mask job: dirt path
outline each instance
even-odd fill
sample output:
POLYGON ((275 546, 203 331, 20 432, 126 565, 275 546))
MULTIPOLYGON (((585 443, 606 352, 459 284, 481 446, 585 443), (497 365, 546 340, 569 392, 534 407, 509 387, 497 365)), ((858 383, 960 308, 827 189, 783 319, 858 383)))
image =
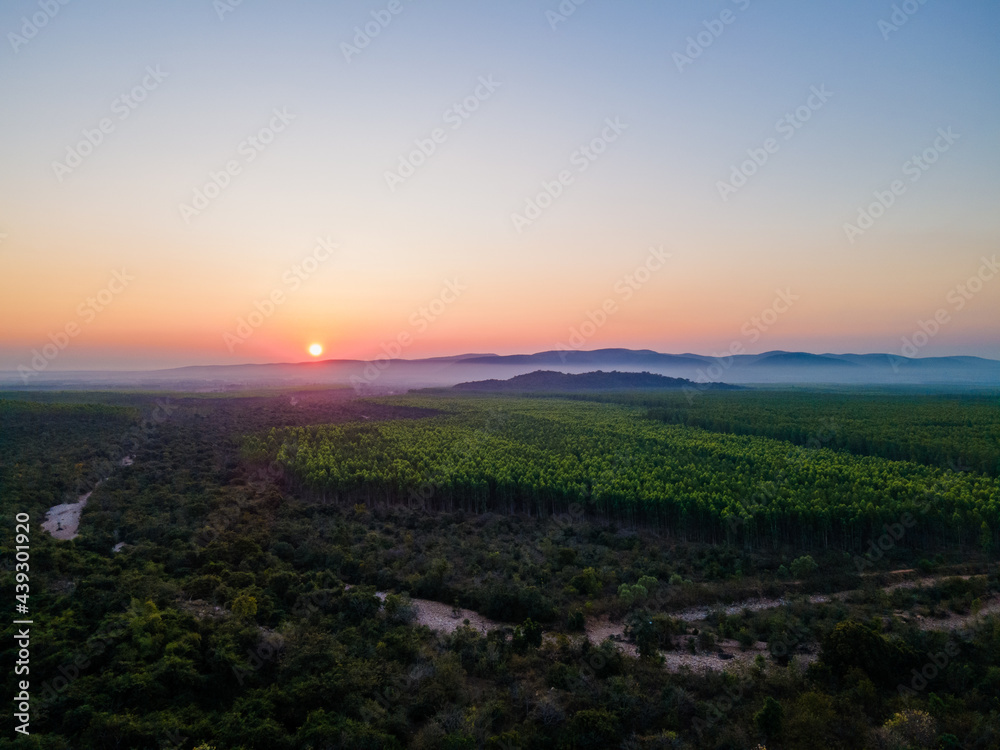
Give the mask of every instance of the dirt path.
POLYGON ((950 611, 944 617, 928 617, 898 612, 896 614, 906 621, 916 621, 918 628, 922 630, 933 630, 948 631, 963 628, 981 617, 1000 613, 1000 596, 996 596, 983 602, 977 613, 959 614, 950 611))
MULTIPOLYGON (((671 617, 688 622, 693 622, 707 619, 711 613, 721 612, 727 615, 738 614, 744 610, 757 611, 779 607, 791 603, 785 598, 759 598, 746 600, 728 605, 704 605, 666 613, 671 617)), ((831 595, 813 595, 809 597, 809 603, 825 603, 840 596, 846 595, 847 591, 831 595)))
POLYGON ((900 589, 919 588, 926 586, 931 586, 944 580, 951 578, 960 578, 964 580, 970 579, 973 575, 963 575, 926 576, 911 580, 896 583, 885 586, 883 590, 887 592, 900 589))
MULTIPOLYGON (((717 652, 702 652, 695 654, 685 651, 662 652, 667 670, 675 672, 685 668, 697 672, 717 671, 738 665, 751 666, 759 654, 770 658, 766 642, 759 642, 744 652, 739 650, 739 644, 734 640, 723 640, 718 643, 717 652), (718 651, 724 652, 725 657, 718 655, 718 651)), ((417 614, 417 622, 434 630, 449 633, 453 632, 467 619, 470 626, 483 633, 505 626, 470 610, 459 609, 457 616, 451 607, 438 602, 419 599, 411 599, 417 614)), ((625 640, 622 634, 622 625, 604 619, 589 623, 586 628, 586 636, 595 646, 610 637, 620 651, 634 657, 638 657, 636 646, 625 640)), ((796 657, 804 662, 809 660, 810 655, 801 655, 796 657)))
MULTIPOLYGON (((767 644, 763 642, 757 642, 745 651, 741 651, 736 640, 720 640, 718 644, 718 651, 693 654, 685 650, 661 652, 665 660, 665 667, 668 671, 675 672, 685 669, 700 673, 730 669, 734 667, 749 668, 754 664, 758 656, 763 656, 769 663, 772 659, 767 644)), ((818 659, 816 654, 795 654, 795 662, 801 667, 818 659)))
MULTIPOLYGON (((474 629, 483 633, 505 626, 504 624, 492 620, 474 611, 450 606, 436 601, 415 598, 411 598, 410 602, 414 610, 416 624, 425 625, 433 630, 442 632, 451 633, 467 622, 474 629)), ((388 592, 376 591, 375 596, 383 602, 387 599, 388 592)), ((352 589, 352 584, 345 584, 345 590, 352 589)))
MULTIPOLYGON (((696 672, 721 671, 735 667, 749 668, 760 655, 771 662, 771 656, 766 642, 757 642, 743 652, 736 640, 719 640, 712 651, 704 651, 692 654, 685 648, 661 653, 668 671, 675 672, 686 669, 696 672)), ((411 599, 417 622, 439 632, 451 633, 465 623, 481 633, 509 626, 492 620, 473 611, 449 606, 439 602, 421 599, 411 599)), ((701 622, 716 610, 735 615, 743 610, 756 611, 778 607, 788 603, 785 598, 767 599, 757 598, 723 606, 700 606, 672 612, 667 614, 688 623, 701 622)), ((586 622, 585 635, 595 646, 610 638, 618 649, 634 658, 638 656, 636 646, 624 639, 624 623, 612 622, 607 617, 586 622)), ((925 618, 917 615, 918 627, 925 630, 948 630, 964 627, 979 617, 1000 613, 1000 595, 987 600, 976 614, 958 615, 952 613, 942 618, 925 618)), ((924 578, 913 581, 889 585, 886 590, 903 587, 914 587, 937 582, 940 578, 924 578)), ((839 592, 831 595, 814 595, 809 597, 810 603, 822 603, 845 597, 849 592, 839 592)), ((801 668, 819 658, 816 653, 795 653, 794 661, 801 668)), ((383 602, 387 596, 386 592, 375 592, 383 602)))
POLYGON ((92 492, 89 492, 80 496, 78 502, 56 505, 49 509, 46 513, 46 519, 41 525, 43 529, 51 534, 54 538, 62 540, 69 540, 76 537, 80 521, 80 516, 92 492))
MULTIPOLYGON (((418 623, 443 632, 452 632, 467 619, 474 629, 484 632, 504 626, 471 610, 460 609, 456 615, 450 606, 429 600, 411 599, 416 611, 418 623)), ((745 610, 758 611, 780 607, 790 603, 787 598, 756 598, 725 605, 704 605, 665 613, 672 617, 691 624, 703 621, 715 612, 722 612, 728 615, 737 614, 745 610)), ((758 653, 766 653, 766 645, 758 644, 745 652, 741 651, 735 641, 722 641, 718 650, 733 654, 733 659, 723 660, 715 654, 695 654, 672 652, 665 655, 669 664, 685 665, 693 668, 708 664, 715 668, 729 664, 753 661, 758 653)), ((951 613, 941 618, 899 615, 917 620, 920 628, 926 630, 948 630, 966 626, 978 617, 1000 613, 1000 597, 992 597, 985 601, 977 614, 962 615, 951 613)), ((624 639, 624 624, 612 622, 606 618, 587 622, 585 633, 592 643, 598 644, 610 637, 625 654, 636 655, 635 646, 624 639)), ((901 588, 916 588, 936 583, 951 576, 938 577, 924 577, 914 580, 895 583, 885 587, 886 592, 901 588)), ((825 603, 845 598, 850 592, 845 591, 827 595, 812 595, 807 599, 811 604, 825 603)), ((810 660, 807 654, 798 656, 805 661, 810 660)), ((386 595, 379 591, 380 599, 386 595)))
MULTIPOLYGON (((753 665, 758 655, 763 655, 769 662, 771 658, 767 644, 763 642, 757 642, 745 651, 741 650, 738 641, 724 639, 718 641, 714 650, 690 653, 683 644, 686 639, 677 639, 680 646, 677 650, 661 652, 667 671, 675 672, 685 669, 700 673, 723 670, 738 666, 749 667, 753 665)), ((599 644, 610 637, 620 651, 636 658, 638 653, 635 645, 624 640, 621 623, 613 623, 605 618, 588 623, 586 627, 586 636, 594 644, 599 644)), ((816 654, 795 654, 795 659, 801 666, 816 660, 816 654)))
MULTIPOLYGON (((746 651, 741 651, 736 640, 723 640, 718 642, 716 651, 692 654, 685 650, 662 652, 667 670, 675 672, 685 668, 696 672, 717 671, 739 665, 751 666, 760 654, 770 659, 767 644, 759 641, 746 651), (719 651, 726 655, 720 657, 719 651)), ((439 632, 453 633, 466 619, 471 627, 483 633, 506 626, 469 610, 459 609, 456 614, 450 606, 429 600, 411 599, 417 614, 416 622, 439 632)), ((587 623, 585 635, 595 646, 610 637, 620 651, 634 657, 638 656, 636 646, 623 638, 623 624, 611 622, 605 618, 587 623)), ((815 660, 815 655, 801 654, 795 657, 802 664, 815 660)))
MULTIPOLYGON (((683 667, 698 671, 727 669, 730 665, 751 665, 759 653, 770 660, 767 645, 760 641, 745 652, 740 650, 737 641, 720 640, 715 651, 692 654, 686 651, 663 652, 668 670, 677 671, 683 667), (718 651, 728 654, 731 658, 720 658, 718 651)), ((984 616, 1000 613, 1000 596, 995 596, 986 600, 977 612, 963 615, 952 613, 940 618, 926 617, 897 612, 904 620, 916 620, 919 628, 923 630, 947 631, 965 627, 984 616)), ((703 621, 712 612, 721 611, 731 615, 747 610, 756 611, 777 607, 789 603, 784 599, 753 599, 722 607, 708 606, 691 608, 667 614, 688 623, 703 621)), ((587 623, 585 632, 592 643, 598 644, 608 638, 612 639, 620 650, 633 656, 638 655, 635 646, 624 639, 622 623, 613 623, 605 618, 587 623)), ((900 588, 913 588, 942 580, 933 578, 923 578, 916 581, 904 582, 886 587, 886 591, 900 588)), ((816 595, 809 597, 810 603, 822 603, 845 597, 850 592, 839 592, 831 595, 816 595)), ((816 660, 817 654, 796 654, 795 659, 802 665, 816 660)))
MULTIPOLYGON (((46 513, 46 519, 41 525, 42 529, 48 532, 52 537, 62 540, 69 540, 77 537, 81 514, 93 491, 91 491, 79 496, 78 502, 57 505, 50 508, 46 513)), ((135 457, 125 456, 120 460, 120 465, 124 467, 132 465, 135 457)), ((94 486, 95 490, 99 484, 106 480, 99 480, 94 486)), ((118 551, 122 548, 118 546, 114 551, 118 551)))
POLYGON ((591 643, 597 645, 610 637, 619 649, 632 656, 639 656, 635 646, 623 639, 623 625, 619 623, 612 623, 605 617, 598 620, 587 621, 585 625, 585 633, 591 643))
MULTIPOLYGON (((763 598, 749 599, 726 605, 715 604, 698 606, 666 613, 672 617, 689 623, 707 619, 712 613, 721 612, 728 615, 737 614, 744 610, 757 611, 783 606, 791 603, 789 599, 783 597, 779 598, 763 598)), ((882 591, 889 592, 901 589, 921 588, 927 586, 932 586, 947 579, 956 577, 967 580, 975 576, 966 574, 955 576, 951 575, 925 576, 915 579, 893 583, 882 587, 882 591)), ((808 602, 812 604, 825 603, 845 599, 853 591, 841 591, 826 595, 816 594, 808 596, 808 602)), ((893 571, 893 573, 911 573, 915 570, 893 571)))
MULTIPOLYGON (((740 651, 737 641, 718 641, 716 652, 691 653, 686 651, 663 652, 668 670, 675 671, 685 668, 698 672, 727 669, 732 666, 752 664, 759 653, 770 661, 767 644, 759 642, 746 651, 740 651), (719 651, 727 654, 730 658, 719 657, 719 651)), ((669 616, 690 624, 706 620, 712 612, 722 612, 728 615, 737 614, 745 610, 758 611, 779 607, 790 603, 786 598, 756 598, 725 605, 709 605, 668 612, 669 616)), ((897 615, 909 620, 916 620, 919 629, 947 631, 965 627, 980 617, 1000 613, 1000 595, 985 600, 977 612, 963 615, 952 613, 940 618, 925 617, 898 612, 897 615)), ((637 655, 635 646, 624 639, 622 623, 613 623, 606 618, 586 623, 586 633, 591 642, 597 644, 610 637, 622 651, 633 656, 637 655)), ((894 583, 884 587, 885 591, 931 586, 952 576, 928 576, 913 580, 894 583)), ((846 598, 850 592, 845 591, 826 595, 812 595, 807 600, 814 605, 846 598)), ((805 653, 794 656, 801 665, 817 660, 817 654, 805 653)), ((964 580, 970 575, 961 575, 964 580)), ((916 571, 896 571, 902 573, 916 571)))
POLYGON ((486 632, 505 626, 470 610, 460 608, 455 611, 453 607, 434 601, 418 599, 410 599, 416 611, 416 619, 419 624, 427 626, 432 629, 449 633, 453 632, 467 620, 469 625, 476 630, 482 632, 486 632))

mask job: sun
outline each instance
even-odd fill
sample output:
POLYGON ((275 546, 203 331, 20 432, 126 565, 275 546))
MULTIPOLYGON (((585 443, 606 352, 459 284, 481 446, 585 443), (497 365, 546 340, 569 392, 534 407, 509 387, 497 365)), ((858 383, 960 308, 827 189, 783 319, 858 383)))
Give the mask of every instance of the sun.
POLYGON ((323 348, 321 344, 315 343, 308 346, 308 352, 313 356, 320 356, 323 352, 323 348))

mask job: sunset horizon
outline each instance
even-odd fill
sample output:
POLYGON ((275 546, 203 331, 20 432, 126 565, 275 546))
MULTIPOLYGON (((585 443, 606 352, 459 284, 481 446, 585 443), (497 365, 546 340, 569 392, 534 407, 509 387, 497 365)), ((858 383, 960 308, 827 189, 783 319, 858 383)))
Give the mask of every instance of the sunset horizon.
POLYGON ((316 342, 338 358, 371 359, 406 335, 408 358, 487 350, 503 353, 609 347, 714 353, 741 341, 751 351, 903 352, 907 340, 934 329, 915 356, 1000 356, 997 197, 1000 103, 991 86, 998 9, 987 3, 874 7, 860 0, 831 8, 731 0, 706 9, 570 2, 544 9, 526 1, 473 8, 393 2, 336 10, 314 2, 278 10, 251 3, 188 2, 125 11, 112 4, 5 7, 0 18, 8 43, 1 90, 9 102, 0 189, 0 316, 0 371, 15 370, 56 339, 70 339, 48 366, 55 370, 291 361, 316 342))

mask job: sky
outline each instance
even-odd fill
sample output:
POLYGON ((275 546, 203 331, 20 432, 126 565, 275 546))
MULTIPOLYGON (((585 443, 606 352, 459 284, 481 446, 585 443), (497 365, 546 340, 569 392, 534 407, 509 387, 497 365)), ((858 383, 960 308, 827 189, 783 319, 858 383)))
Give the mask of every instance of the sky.
POLYGON ((0 371, 28 364, 56 371, 307 360, 310 344, 322 344, 322 358, 406 357, 620 347, 716 354, 734 349, 1000 357, 1000 179, 1000 5, 992 0, 797 1, 413 0, 267 2, 263 0, 9 0, 0 14, 0 371))

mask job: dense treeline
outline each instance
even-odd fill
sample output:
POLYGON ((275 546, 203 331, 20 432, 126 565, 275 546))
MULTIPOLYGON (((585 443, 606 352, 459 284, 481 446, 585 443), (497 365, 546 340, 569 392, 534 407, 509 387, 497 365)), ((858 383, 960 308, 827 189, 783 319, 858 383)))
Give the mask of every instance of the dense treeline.
POLYGON ((816 445, 852 453, 920 463, 960 471, 970 470, 1000 477, 1000 396, 879 393, 872 394, 758 390, 737 392, 690 392, 683 394, 622 394, 599 396, 595 398, 647 408, 647 417, 667 423, 691 426, 717 432, 770 437, 803 446, 816 445))
POLYGON ((139 419, 140 411, 134 407, 97 404, 43 404, 33 401, 0 399, 0 497, 11 502, 27 503, 32 510, 75 499, 76 494, 88 491, 111 470, 111 466, 125 455, 130 445, 129 434, 139 419))
MULTIPOLYGON (((792 543, 809 547, 834 545, 857 551, 885 532, 883 526, 906 527, 904 545, 995 545, 1000 528, 1000 485, 995 478, 879 458, 859 457, 822 448, 805 450, 770 438, 722 434, 643 420, 643 410, 621 405, 499 397, 439 398, 432 402, 452 412, 447 416, 415 421, 279 429, 245 443, 245 456, 254 461, 275 461, 319 498, 349 502, 402 503, 446 510, 493 511, 548 515, 569 513, 577 505, 593 515, 621 523, 648 523, 698 541, 734 541, 754 546, 792 543)), ((392 402, 425 407, 430 399, 410 397, 392 402)))
MULTIPOLYGON (((675 608, 754 595, 819 591, 854 567, 840 555, 812 549, 820 568, 811 574, 794 546, 775 552, 683 542, 643 528, 624 529, 574 512, 548 518, 316 502, 237 458, 245 433, 273 427, 339 421, 351 445, 373 427, 366 418, 431 415, 427 401, 349 402, 340 393, 273 397, 170 399, 177 407, 129 447, 135 463, 118 467, 94 490, 77 539, 61 543, 38 531, 44 503, 33 493, 42 473, 9 472, 0 502, 6 518, 24 510, 32 515, 32 736, 0 738, 0 748, 302 750, 399 748, 512 750, 606 748, 749 748, 763 742, 770 750, 829 748, 939 747, 990 748, 1000 745, 1000 619, 990 617, 951 635, 922 631, 889 612, 913 607, 968 611, 1000 589, 995 561, 988 576, 949 580, 925 592, 862 592, 859 600, 812 605, 803 597, 775 610, 713 615, 693 629, 668 616, 675 608), (657 652, 694 651, 708 659, 716 638, 764 641, 774 658, 762 656, 743 672, 665 672, 657 652), (416 624, 407 593, 486 612, 512 625, 486 634, 464 626, 446 636, 416 624), (625 616, 642 658, 622 654, 611 641, 589 642, 580 633, 581 622, 607 614, 625 616), (791 585, 780 575, 784 565, 811 578, 791 585), (809 653, 822 658, 807 670, 798 660, 809 653), (844 644, 863 644, 862 659, 844 644), (931 676, 915 684, 912 669, 931 676), (641 588, 649 597, 625 601, 641 588)), ((90 421, 84 408, 69 422, 60 406, 34 410, 33 427, 5 445, 4 460, 20 468, 33 456, 41 465, 72 466, 74 442, 112 461, 121 449, 121 437, 155 412, 157 398, 135 397, 133 412, 90 421)), ((449 433, 456 416, 474 430, 467 451, 489 436, 538 432, 539 445, 556 437, 540 431, 553 417, 507 406, 415 421, 449 433)), ((568 408, 561 452, 587 454, 587 435, 617 443, 617 432, 568 408)), ((4 696, 13 696, 14 625, 3 625, 4 696)), ((694 431, 685 467, 727 454, 694 431)), ((941 564, 984 565, 986 557, 944 549, 941 564)), ((628 453, 615 449, 608 461, 628 469, 628 453)), ((13 573, 3 572, 4 590, 13 591, 13 573)), ((685 428, 649 425, 673 434, 685 428)), ((0 551, 10 559, 10 534, 0 551)))

